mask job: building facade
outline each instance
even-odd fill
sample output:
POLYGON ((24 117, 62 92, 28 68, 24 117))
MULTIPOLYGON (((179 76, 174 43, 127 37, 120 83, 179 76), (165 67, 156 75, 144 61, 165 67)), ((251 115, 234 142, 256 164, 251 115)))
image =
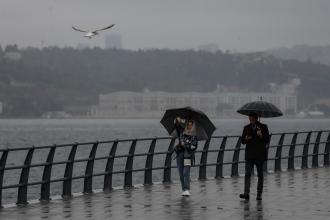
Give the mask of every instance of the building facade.
POLYGON ((107 94, 103 94, 99 95, 99 105, 91 107, 91 117, 98 117, 121 118, 158 118, 162 116, 166 109, 190 106, 201 110, 211 117, 228 117, 237 116, 236 110, 248 102, 259 100, 261 96, 263 100, 272 103, 281 109, 286 114, 293 114, 297 112, 297 97, 293 95, 266 93, 217 93, 219 92, 205 93, 190 92, 180 93, 154 92, 144 92, 138 93, 134 92, 123 91, 107 94))

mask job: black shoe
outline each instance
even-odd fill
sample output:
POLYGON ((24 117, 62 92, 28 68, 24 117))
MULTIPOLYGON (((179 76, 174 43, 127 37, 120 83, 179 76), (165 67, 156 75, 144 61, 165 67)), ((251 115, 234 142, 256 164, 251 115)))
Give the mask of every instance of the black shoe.
POLYGON ((238 196, 242 199, 249 200, 249 194, 243 193, 245 194, 241 194, 238 196))
POLYGON ((256 200, 261 201, 262 199, 262 198, 261 194, 258 194, 256 198, 256 200))

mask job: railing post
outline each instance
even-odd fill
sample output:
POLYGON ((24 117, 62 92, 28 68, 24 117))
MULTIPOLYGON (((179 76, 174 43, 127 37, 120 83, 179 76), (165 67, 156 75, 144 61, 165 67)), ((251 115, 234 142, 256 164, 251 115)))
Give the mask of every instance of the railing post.
POLYGON ((282 149, 285 136, 285 133, 282 133, 279 141, 278 144, 276 151, 275 160, 275 172, 277 171, 281 171, 282 169, 281 170, 281 165, 282 149))
POLYGON ((303 169, 307 169, 308 167, 308 156, 309 148, 310 140, 312 132, 309 132, 306 138, 303 150, 302 157, 302 163, 301 168, 303 169))
POLYGON ((106 166, 105 171, 104 181, 104 185, 103 190, 107 191, 112 189, 112 176, 114 161, 118 144, 118 140, 116 140, 113 144, 111 149, 109 155, 106 166))
POLYGON ((0 161, 0 209, 2 206, 2 194, 3 180, 5 169, 5 167, 8 155, 8 149, 6 149, 6 150, 2 152, 2 155, 0 161))
POLYGON ((27 204, 27 187, 29 175, 30 167, 34 151, 34 147, 30 148, 25 159, 24 166, 22 169, 20 177, 19 186, 18 190, 17 203, 18 205, 27 204))
POLYGON ((263 165, 263 169, 265 173, 268 173, 268 165, 269 151, 270 143, 272 136, 272 134, 269 134, 269 141, 267 145, 266 146, 266 151, 267 159, 264 163, 263 165))
POLYGON ((232 163, 232 165, 231 176, 234 177, 239 176, 238 167, 239 161, 239 157, 241 145, 241 137, 239 137, 237 143, 235 147, 232 163))
POLYGON ((173 150, 175 142, 175 138, 172 138, 167 151, 164 166, 163 183, 170 183, 171 181, 171 168, 172 158, 173 150))
POLYGON ((54 147, 51 147, 47 157, 46 164, 44 167, 43 175, 42 180, 41 189, 41 193, 40 200, 42 201, 46 201, 50 199, 50 183, 53 160, 56 148, 56 145, 52 146, 54 147))
POLYGON ((298 133, 295 133, 293 136, 290 147, 289 151, 288 160, 288 170, 294 170, 295 168, 294 162, 295 150, 296 142, 298 133))
POLYGON ((132 176, 133 162, 134 156, 137 140, 133 140, 129 152, 129 154, 127 158, 125 169, 125 173, 124 186, 126 188, 131 188, 133 186, 132 181, 132 176))
POLYGON ((223 162, 225 150, 225 148, 227 140, 227 136, 225 136, 224 138, 223 136, 222 142, 220 146, 220 150, 219 150, 217 158, 216 173, 215 178, 222 178, 223 176, 223 162))
POLYGON ((98 145, 98 142, 97 142, 95 143, 94 143, 90 152, 88 161, 86 166, 84 182, 84 193, 92 193, 92 188, 93 172, 95 157, 98 145))
POLYGON ((205 142, 201 157, 200 161, 199 174, 199 178, 197 179, 201 180, 205 180, 207 179, 206 174, 206 169, 208 153, 210 143, 211 139, 211 138, 207 140, 205 141, 207 142, 205 142))
POLYGON ((329 162, 330 148, 330 132, 329 132, 326 145, 325 144, 324 155, 324 166, 329 166, 329 162))
POLYGON ((144 184, 145 185, 152 185, 152 171, 153 163, 154 151, 156 144, 156 138, 154 138, 151 143, 149 149, 145 166, 144 184))
POLYGON ((317 168, 318 167, 318 163, 319 149, 319 144, 321 139, 322 131, 318 131, 318 132, 315 142, 313 150, 312 165, 313 168, 317 168))
POLYGON ((74 144, 71 149, 66 165, 64 177, 63 186, 63 191, 62 196, 63 198, 70 197, 72 196, 71 192, 72 188, 72 177, 74 161, 77 148, 78 144, 74 144))

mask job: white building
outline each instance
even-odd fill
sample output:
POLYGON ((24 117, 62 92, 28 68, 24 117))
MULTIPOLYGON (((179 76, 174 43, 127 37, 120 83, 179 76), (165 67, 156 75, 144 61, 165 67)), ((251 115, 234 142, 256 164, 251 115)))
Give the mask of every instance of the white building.
POLYGON ((262 100, 270 102, 278 107, 285 113, 296 113, 297 109, 297 96, 289 94, 261 93, 222 93, 218 92, 204 93, 191 92, 179 93, 157 92, 144 92, 138 93, 134 92, 123 91, 107 94, 101 94, 99 97, 99 105, 91 107, 91 117, 129 118, 160 118, 166 109, 190 106, 201 110, 211 117, 237 116, 236 110, 248 102, 259 100, 262 96, 262 100))

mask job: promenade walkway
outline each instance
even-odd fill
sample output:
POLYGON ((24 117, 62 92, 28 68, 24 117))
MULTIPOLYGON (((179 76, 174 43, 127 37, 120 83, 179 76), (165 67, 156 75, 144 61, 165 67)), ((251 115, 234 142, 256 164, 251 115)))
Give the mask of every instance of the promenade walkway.
POLYGON ((323 220, 330 219, 330 167, 267 174, 265 178, 265 186, 263 198, 261 202, 255 200, 256 176, 253 180, 251 198, 249 202, 243 201, 238 198, 239 193, 242 192, 244 177, 216 179, 210 179, 206 181, 193 181, 191 190, 192 196, 188 198, 180 197, 180 185, 176 183, 167 185, 157 184, 148 187, 138 186, 133 189, 127 190, 117 189, 107 193, 102 192, 78 196, 68 200, 58 199, 53 199, 48 203, 34 203, 20 207, 7 207, 0 210, 0 220, 13 219, 114 219, 154 219, 158 220, 165 219, 277 219, 304 219, 323 220))

